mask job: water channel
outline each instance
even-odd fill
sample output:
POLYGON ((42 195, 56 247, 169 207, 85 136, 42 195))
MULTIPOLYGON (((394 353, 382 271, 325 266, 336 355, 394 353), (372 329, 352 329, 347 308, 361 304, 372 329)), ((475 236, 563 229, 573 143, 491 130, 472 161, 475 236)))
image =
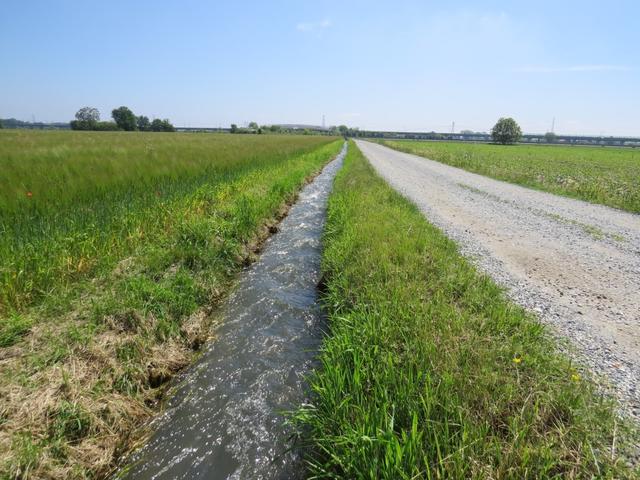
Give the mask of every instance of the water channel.
POLYGON ((152 425, 154 432, 147 444, 132 456, 131 463, 118 477, 136 479, 248 479, 297 478, 303 471, 296 451, 288 451, 290 432, 284 423, 283 412, 294 409, 306 400, 305 376, 311 370, 322 338, 323 318, 316 289, 320 279, 321 243, 327 201, 334 179, 346 153, 346 143, 338 157, 327 165, 314 181, 303 188, 297 201, 279 227, 279 231, 267 240, 259 260, 243 272, 236 288, 221 308, 221 321, 214 338, 199 360, 181 378, 164 412, 152 425))

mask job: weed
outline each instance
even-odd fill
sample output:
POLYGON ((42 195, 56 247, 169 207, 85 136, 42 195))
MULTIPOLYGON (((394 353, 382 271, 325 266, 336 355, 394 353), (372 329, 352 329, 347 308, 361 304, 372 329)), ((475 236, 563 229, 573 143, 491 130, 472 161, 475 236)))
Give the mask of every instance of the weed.
POLYGON ((21 337, 29 331, 33 323, 31 319, 16 313, 12 313, 3 318, 0 318, 0 348, 11 346, 21 337))

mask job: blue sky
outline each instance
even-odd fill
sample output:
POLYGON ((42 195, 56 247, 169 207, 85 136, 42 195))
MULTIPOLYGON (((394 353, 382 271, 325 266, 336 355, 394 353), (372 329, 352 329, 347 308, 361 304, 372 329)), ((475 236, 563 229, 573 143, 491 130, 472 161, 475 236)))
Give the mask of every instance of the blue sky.
POLYGON ((418 1, 179 1, 3 1, 0 5, 0 116, 43 121, 69 121, 80 106, 96 106, 106 120, 112 108, 125 104, 138 114, 170 119, 179 126, 225 126, 250 122, 320 124, 324 113, 328 125, 342 123, 367 129, 449 131, 454 120, 457 129, 488 130, 500 115, 514 116, 527 132, 547 132, 555 116, 556 133, 640 135, 640 1, 470 1, 444 2, 418 1))

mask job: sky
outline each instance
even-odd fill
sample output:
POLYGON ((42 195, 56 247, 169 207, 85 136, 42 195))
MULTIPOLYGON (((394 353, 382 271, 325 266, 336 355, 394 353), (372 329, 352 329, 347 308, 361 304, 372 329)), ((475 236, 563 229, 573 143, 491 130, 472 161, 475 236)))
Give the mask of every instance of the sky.
POLYGON ((513 116, 527 133, 549 132, 555 117, 556 134, 640 135, 640 1, 563 0, 495 1, 280 1, 194 1, 0 0, 0 118, 43 121, 69 121, 81 106, 95 106, 106 121, 112 109, 125 104, 137 114, 170 119, 175 125, 196 127, 279 123, 321 124, 324 115, 327 126, 343 124, 364 129, 414 131, 488 131, 500 116, 513 116))

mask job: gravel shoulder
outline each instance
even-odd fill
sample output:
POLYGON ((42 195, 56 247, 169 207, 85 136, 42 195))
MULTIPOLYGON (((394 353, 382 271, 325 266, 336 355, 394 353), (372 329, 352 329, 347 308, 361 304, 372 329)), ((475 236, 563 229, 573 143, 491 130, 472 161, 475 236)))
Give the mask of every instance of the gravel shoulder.
POLYGON ((640 419, 640 216, 491 179, 417 156, 396 151, 381 145, 357 140, 358 146, 379 174, 391 185, 416 204, 426 217, 459 244, 462 253, 505 288, 512 299, 539 316, 563 342, 564 348, 595 372, 600 382, 620 399, 623 410, 640 419))

